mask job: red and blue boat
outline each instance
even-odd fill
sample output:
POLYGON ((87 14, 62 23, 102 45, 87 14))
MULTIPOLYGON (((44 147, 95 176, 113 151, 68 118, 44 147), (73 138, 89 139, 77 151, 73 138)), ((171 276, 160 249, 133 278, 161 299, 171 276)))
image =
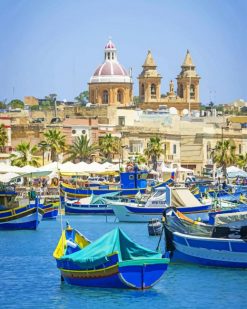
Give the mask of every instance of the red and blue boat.
POLYGON ((62 280, 69 284, 87 287, 120 288, 141 289, 148 289, 158 282, 166 271, 170 260, 158 252, 147 249, 133 242, 121 229, 117 228, 107 233, 94 242, 90 242, 87 238, 68 225, 63 232, 53 255, 57 262, 57 266, 61 273, 62 280))

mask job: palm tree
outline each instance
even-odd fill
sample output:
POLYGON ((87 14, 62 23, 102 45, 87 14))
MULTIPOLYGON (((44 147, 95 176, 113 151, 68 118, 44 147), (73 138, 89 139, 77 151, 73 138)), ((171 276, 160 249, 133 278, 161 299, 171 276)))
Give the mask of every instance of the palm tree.
POLYGON ((69 148, 66 154, 68 155, 68 156, 65 161, 77 161, 75 160, 84 161, 89 161, 91 156, 93 155, 98 148, 99 147, 95 144, 91 144, 90 146, 90 140, 87 138, 88 137, 83 135, 81 136, 76 137, 73 143, 69 148))
POLYGON ((27 165, 30 165, 38 168, 39 164, 36 154, 38 150, 37 146, 33 146, 33 148, 30 144, 30 142, 21 142, 16 148, 17 154, 10 154, 11 164, 16 166, 23 167, 27 165))
POLYGON ((226 168, 231 165, 235 163, 236 159, 235 151, 236 147, 233 141, 234 140, 221 140, 223 141, 218 141, 212 154, 213 160, 213 162, 217 164, 217 166, 222 167, 223 176, 226 178, 227 174, 226 168))
POLYGON ((43 151, 42 152, 42 163, 43 163, 42 165, 44 166, 44 160, 45 150, 46 152, 49 148, 49 143, 48 145, 46 141, 42 141, 38 144, 39 150, 43 151))
POLYGON ((51 151, 51 160, 53 161, 57 161, 58 159, 58 155, 59 153, 63 153, 66 149, 65 136, 61 134, 62 133, 58 130, 54 129, 50 129, 44 133, 45 141, 51 151))
POLYGON ((3 152, 4 152, 5 146, 8 141, 7 131, 6 130, 4 124, 1 124, 0 127, 0 151, 3 152))
POLYGON ((151 159, 153 166, 153 168, 156 172, 157 168, 157 161, 160 156, 163 152, 163 149, 161 141, 159 137, 157 136, 155 137, 151 137, 147 145, 147 148, 144 150, 144 154, 149 158, 147 159, 151 159))
POLYGON ((120 141, 119 138, 114 137, 110 134, 106 134, 105 136, 101 138, 99 143, 100 149, 107 160, 111 161, 114 156, 114 154, 116 154, 120 152, 120 146, 121 146, 119 142, 120 141))
POLYGON ((247 153, 243 154, 240 154, 237 159, 237 163, 240 168, 246 169, 247 165, 247 153))

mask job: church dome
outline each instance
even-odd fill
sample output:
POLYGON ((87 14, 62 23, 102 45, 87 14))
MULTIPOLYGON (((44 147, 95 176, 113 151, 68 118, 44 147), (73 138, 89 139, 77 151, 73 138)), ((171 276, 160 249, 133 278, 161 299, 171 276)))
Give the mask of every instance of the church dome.
POLYGON ((90 83, 106 83, 104 82, 112 83, 110 82, 117 83, 132 83, 132 80, 130 76, 124 67, 118 62, 117 57, 117 51, 114 43, 110 40, 109 40, 105 47, 104 54, 105 55, 104 59, 104 63, 99 66, 94 73, 90 80, 90 83))

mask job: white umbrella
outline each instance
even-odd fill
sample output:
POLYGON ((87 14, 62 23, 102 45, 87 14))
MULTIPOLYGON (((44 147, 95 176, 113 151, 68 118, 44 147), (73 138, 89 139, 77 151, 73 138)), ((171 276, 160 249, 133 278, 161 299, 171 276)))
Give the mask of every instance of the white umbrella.
POLYGON ((39 169, 29 165, 27 165, 21 168, 21 173, 25 174, 34 173, 39 171, 39 169))
POLYGON ((22 171, 20 167, 8 165, 3 163, 0 163, 0 173, 6 173, 10 172, 17 173, 21 173, 22 171))
POLYGON ((7 183, 11 181, 11 179, 15 178, 20 177, 19 174, 11 172, 12 173, 5 173, 7 174, 0 175, 0 182, 7 183))
POLYGON ((100 163, 96 162, 92 162, 92 163, 88 165, 88 169, 87 171, 92 173, 105 172, 106 170, 100 163))
POLYGON ((53 172, 54 171, 58 171, 61 167, 61 163, 57 162, 54 162, 50 163, 46 165, 39 168, 39 171, 49 171, 53 172))

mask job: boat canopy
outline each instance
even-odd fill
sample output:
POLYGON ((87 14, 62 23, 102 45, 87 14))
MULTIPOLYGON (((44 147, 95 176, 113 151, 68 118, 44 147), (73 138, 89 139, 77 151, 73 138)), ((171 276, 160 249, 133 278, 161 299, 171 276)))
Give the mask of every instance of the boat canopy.
POLYGON ((81 250, 71 254, 63 256, 61 259, 62 260, 68 261, 76 263, 85 268, 98 266, 107 262, 109 256, 115 254, 113 253, 118 253, 119 262, 133 260, 139 260, 158 259, 162 258, 162 254, 145 248, 137 244, 130 239, 121 229, 117 227, 86 247, 81 250))

